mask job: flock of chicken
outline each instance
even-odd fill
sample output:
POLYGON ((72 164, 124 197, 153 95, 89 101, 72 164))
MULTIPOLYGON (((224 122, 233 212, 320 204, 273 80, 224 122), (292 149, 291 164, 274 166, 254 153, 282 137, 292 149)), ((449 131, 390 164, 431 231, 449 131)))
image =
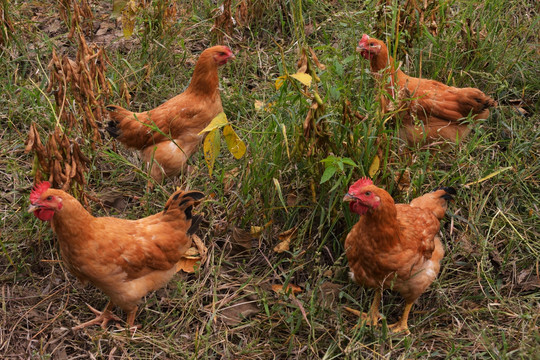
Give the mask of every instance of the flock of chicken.
MULTIPOLYGON (((191 237, 200 222, 192 209, 205 197, 201 192, 179 190, 172 194, 162 212, 139 220, 126 220, 109 217, 93 217, 75 198, 63 191, 50 188, 50 183, 44 182, 35 186, 30 195, 30 212, 43 221, 49 221, 58 239, 61 256, 66 267, 82 282, 90 282, 109 296, 110 301, 102 312, 90 307, 97 317, 73 328, 79 329, 96 323, 105 328, 110 320, 120 321, 111 311, 115 304, 127 312, 127 326, 133 331, 138 327, 135 323, 138 301, 149 292, 164 286, 177 271, 177 263, 191 245, 191 237)), ((401 293, 407 302, 401 320, 389 327, 395 332, 408 332, 407 319, 413 303, 437 277, 444 251, 438 232, 449 201, 455 193, 454 188, 442 188, 413 200, 410 204, 396 204, 386 191, 374 185, 370 179, 362 178, 352 185, 343 200, 348 203, 351 211, 361 216, 346 238, 345 249, 353 281, 377 291, 370 310, 361 316, 367 325, 377 325, 380 316, 379 307, 383 289, 392 289, 401 293)), ((144 162, 151 167, 150 174, 157 181, 180 174, 186 166, 187 159, 197 150, 204 135, 198 135, 223 109, 219 92, 218 68, 234 58, 232 51, 226 46, 214 46, 201 53, 187 90, 150 111, 136 114, 118 106, 107 106, 111 120, 106 130, 126 146, 140 150, 144 162)), ((478 89, 450 87, 435 81, 409 77, 395 67, 385 44, 364 34, 356 50, 370 62, 373 76, 386 82, 381 101, 384 112, 395 111, 401 122, 400 135, 410 143, 427 142, 441 138, 453 141, 464 137, 470 132, 467 120, 488 118, 489 108, 497 103, 478 89)))

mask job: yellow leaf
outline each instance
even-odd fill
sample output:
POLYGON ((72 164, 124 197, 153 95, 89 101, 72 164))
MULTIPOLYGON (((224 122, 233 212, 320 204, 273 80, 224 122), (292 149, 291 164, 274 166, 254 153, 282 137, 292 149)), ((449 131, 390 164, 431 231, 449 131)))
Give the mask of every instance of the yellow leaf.
POLYGON ((284 83, 287 77, 286 75, 283 75, 278 77, 275 83, 276 90, 279 90, 284 83))
POLYGON ((122 12, 126 6, 127 2, 127 0, 114 0, 112 1, 113 5, 112 14, 113 15, 116 17, 120 16, 122 12))
POLYGON ((281 124, 281 127, 285 142, 288 157, 290 160, 290 156, 289 147, 285 124, 281 124))
POLYGON ((128 38, 133 34, 135 21, 136 16, 138 8, 137 3, 133 0, 129 0, 123 9, 122 14, 122 23, 123 33, 124 37, 128 38))
POLYGON ((246 151, 246 147, 245 143, 241 140, 235 132, 230 124, 227 124, 223 129, 223 133, 227 146, 229 150, 237 160, 243 157, 246 151))
POLYGON ((310 85, 311 87, 312 78, 309 74, 301 73, 296 73, 289 76, 293 78, 294 78, 301 82, 304 85, 309 87, 310 85))
POLYGON ((370 176, 372 179, 379 169, 380 164, 380 160, 377 154, 375 156, 369 168, 368 172, 369 178, 370 176))
POLYGON ((228 121, 225 113, 223 112, 222 112, 216 116, 210 123, 207 127, 202 130, 198 135, 201 135, 206 132, 209 132, 215 129, 220 128, 228 124, 228 121))
POLYGON ((212 176, 212 173, 215 161, 219 153, 220 149, 220 138, 218 129, 212 129, 204 139, 203 148, 205 160, 208 166, 209 171, 209 175, 212 176))
POLYGON ((251 226, 250 231, 251 236, 255 237, 253 238, 257 238, 261 235, 262 231, 270 225, 271 225, 273 221, 271 220, 264 225, 262 226, 251 226))
POLYGON ((469 186, 474 184, 481 183, 503 172, 509 170, 513 168, 512 166, 508 166, 510 167, 506 167, 492 173, 476 181, 471 182, 464 185, 465 186, 469 186))

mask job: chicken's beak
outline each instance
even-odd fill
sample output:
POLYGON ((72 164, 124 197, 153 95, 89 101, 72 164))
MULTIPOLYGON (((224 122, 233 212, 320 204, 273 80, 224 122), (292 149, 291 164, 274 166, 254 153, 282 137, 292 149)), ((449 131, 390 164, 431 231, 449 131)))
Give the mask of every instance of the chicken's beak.
POLYGON ((36 210, 40 208, 40 206, 38 205, 31 204, 28 209, 27 211, 30 213, 32 213, 36 211, 36 210))
POLYGON ((357 200, 357 198, 352 195, 348 193, 346 194, 345 195, 343 199, 344 202, 352 202, 357 200))

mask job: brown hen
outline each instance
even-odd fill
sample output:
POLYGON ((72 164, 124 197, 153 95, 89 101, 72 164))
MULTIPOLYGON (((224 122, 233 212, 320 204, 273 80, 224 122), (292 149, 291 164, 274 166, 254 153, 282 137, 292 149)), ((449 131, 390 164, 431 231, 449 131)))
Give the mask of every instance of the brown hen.
POLYGON ((104 329, 110 320, 120 320, 110 312, 116 304, 127 313, 127 323, 130 329, 134 329, 134 321, 139 300, 148 293, 165 285, 177 271, 176 265, 192 244, 191 235, 196 230, 200 217, 192 215, 192 208, 205 196, 200 191, 176 191, 168 200, 162 212, 137 220, 127 220, 110 217, 94 217, 72 196, 61 190, 51 189, 49 182, 43 182, 34 189, 30 196, 31 205, 28 211, 34 213, 41 221, 50 221, 52 229, 58 238, 61 257, 68 270, 83 283, 90 282, 111 298, 103 313, 91 308, 97 315, 95 319, 74 327, 78 329, 95 324, 100 324, 104 329))
POLYGON ((437 81, 408 76, 402 71, 395 68, 394 59, 389 55, 387 47, 384 42, 364 34, 358 45, 357 50, 365 58, 369 60, 372 73, 386 84, 385 88, 386 96, 382 95, 380 100, 385 114, 396 110, 401 122, 400 136, 411 145, 424 142, 429 143, 442 138, 451 141, 455 141, 465 138, 471 131, 470 125, 465 121, 470 115, 472 119, 486 119, 489 115, 489 108, 498 105, 495 101, 477 88, 459 88, 448 86, 437 81))
POLYGON ((397 291, 404 297, 406 304, 401 320, 389 327, 395 332, 404 331, 409 332, 407 323, 410 310, 414 302, 429 286, 436 278, 440 268, 440 262, 444 254, 444 249, 439 237, 440 220, 444 217, 448 202, 456 191, 452 188, 443 188, 415 199, 409 204, 395 204, 391 196, 384 190, 374 185, 371 180, 364 178, 352 185, 343 200, 349 203, 350 210, 361 216, 348 235, 345 242, 346 255, 348 260, 352 279, 361 285, 376 289, 375 297, 368 313, 362 315, 369 325, 376 325, 379 319, 379 306, 383 289, 391 289, 397 291))
POLYGON ((214 46, 202 52, 196 64, 189 86, 185 91, 152 110, 140 113, 134 113, 119 106, 111 105, 107 107, 111 119, 107 131, 125 145, 141 151, 143 162, 151 165, 150 176, 159 183, 166 177, 172 177, 180 174, 190 156, 196 151, 204 136, 199 134, 215 117, 223 111, 219 88, 218 67, 226 63, 235 56, 227 46, 214 46))

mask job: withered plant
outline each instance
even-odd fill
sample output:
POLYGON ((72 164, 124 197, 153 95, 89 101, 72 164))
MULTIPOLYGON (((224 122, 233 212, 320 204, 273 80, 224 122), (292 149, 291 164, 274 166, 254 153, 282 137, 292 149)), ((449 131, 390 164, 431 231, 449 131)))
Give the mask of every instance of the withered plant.
POLYGON ((88 37, 93 37, 93 14, 88 2, 88 0, 57 0, 59 12, 61 18, 69 29, 68 39, 72 39, 77 29, 78 29, 88 37))
POLYGON ((76 59, 72 60, 66 55, 59 57, 53 49, 52 58, 48 66, 50 73, 49 83, 46 91, 53 94, 56 102, 57 124, 61 123, 65 126, 65 130, 72 134, 75 127, 80 128, 81 134, 91 139, 92 148, 95 149, 96 144, 101 142, 101 137, 99 131, 104 114, 104 107, 107 103, 110 93, 110 85, 105 76, 108 60, 103 48, 93 45, 88 46, 83 35, 79 34, 79 43, 76 59))
POLYGON ((75 190, 81 194, 80 199, 86 202, 83 191, 83 187, 86 183, 85 175, 87 171, 90 160, 81 150, 78 142, 68 138, 65 132, 61 130, 59 126, 49 135, 47 143, 44 145, 41 141, 40 136, 35 123, 32 123, 29 131, 25 149, 26 154, 33 151, 35 155, 34 164, 34 183, 37 184, 45 180, 49 181, 53 187, 67 191, 75 185, 75 190))

